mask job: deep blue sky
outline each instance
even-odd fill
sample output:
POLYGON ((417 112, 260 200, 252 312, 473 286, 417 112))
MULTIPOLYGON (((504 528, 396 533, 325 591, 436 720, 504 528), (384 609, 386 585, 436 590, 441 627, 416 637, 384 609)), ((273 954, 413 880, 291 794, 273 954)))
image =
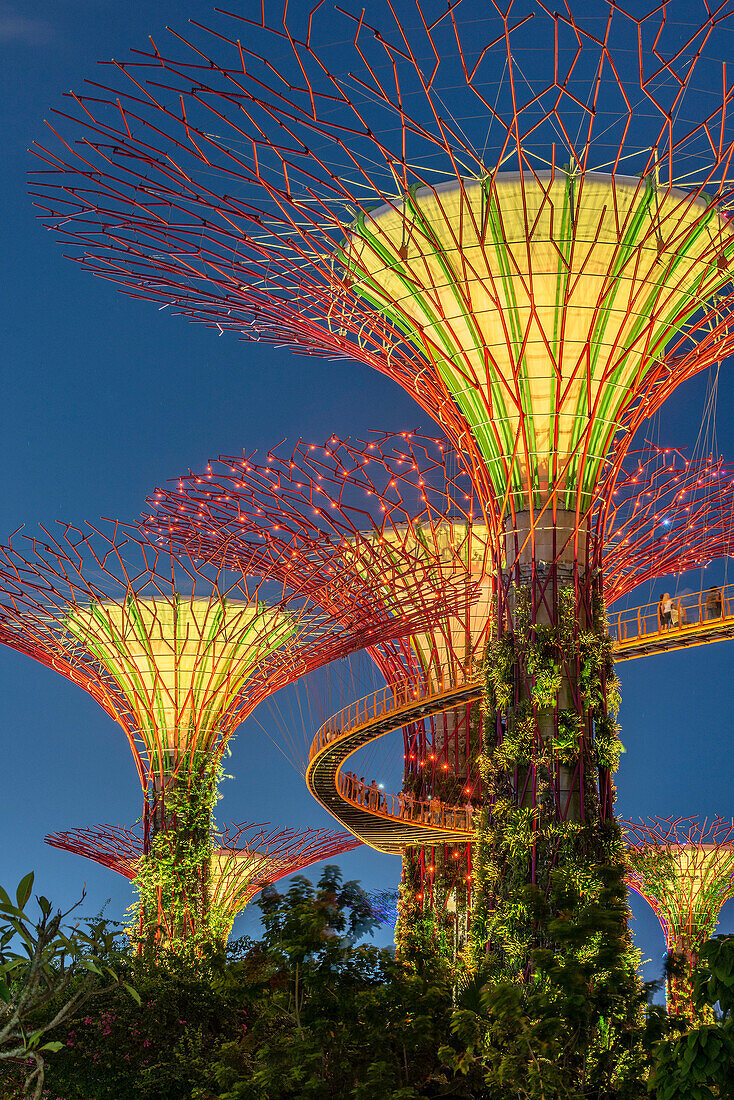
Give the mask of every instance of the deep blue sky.
MULTIPOLYGON (((220 453, 266 448, 284 438, 323 440, 332 433, 360 435, 369 428, 400 430, 428 425, 426 417, 397 386, 360 365, 330 364, 212 334, 148 305, 126 299, 70 263, 36 221, 27 192, 28 146, 44 134, 43 120, 63 92, 94 72, 95 60, 120 55, 169 23, 180 27, 188 15, 207 21, 211 5, 198 0, 113 4, 106 0, 0 0, 1 120, 4 157, 2 218, 5 289, 1 303, 3 340, 1 541, 20 525, 139 515, 146 494, 157 484, 220 453)), ((111 898, 110 915, 119 915, 132 898, 126 882, 108 871, 43 846, 46 831, 105 822, 132 822, 138 812, 140 792, 123 735, 88 696, 56 674, 7 649, 0 649, 2 777, 0 789, 0 882, 7 887, 34 868, 38 887, 60 905, 73 901, 85 880, 89 913, 111 898)), ((618 777, 619 809, 625 816, 734 814, 731 764, 734 644, 728 643, 622 665, 624 757, 618 777)), ((311 800, 301 779, 255 725, 248 725, 235 741, 220 819, 292 825, 331 825, 331 819, 311 800)), ((693 448, 702 419, 707 380, 703 377, 683 387, 661 416, 659 441, 693 448)), ((400 860, 363 849, 340 860, 345 872, 374 890, 396 885, 400 860)), ((734 362, 721 369, 716 425, 721 450, 734 458, 734 362)), ((633 898, 636 940, 657 974, 664 941, 655 916, 633 898)), ((710 568, 706 584, 724 580, 724 564, 710 568)), ((723 930, 734 930, 733 904, 720 923, 723 930)), ((235 930, 253 926, 248 917, 235 930)))

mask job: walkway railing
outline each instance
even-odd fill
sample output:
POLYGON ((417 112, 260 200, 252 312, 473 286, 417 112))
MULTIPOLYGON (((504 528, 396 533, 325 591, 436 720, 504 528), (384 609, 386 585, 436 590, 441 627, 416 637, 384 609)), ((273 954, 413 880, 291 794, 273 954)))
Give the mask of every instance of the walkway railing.
POLYGON ((440 676, 432 675, 430 684, 423 681, 407 681, 398 685, 384 687, 348 705, 324 722, 317 732, 310 747, 309 762, 326 746, 357 729, 381 718, 419 705, 423 701, 427 702, 475 684, 480 690, 480 681, 469 678, 462 682, 455 681, 446 684, 440 676))
POLYGON ((366 783, 347 773, 340 773, 338 789, 342 797, 356 806, 366 809, 371 813, 390 819, 451 830, 472 832, 474 808, 469 804, 462 807, 444 803, 437 799, 427 801, 415 799, 406 794, 393 795, 387 794, 375 786, 366 783))
POLYGON ((715 623, 721 623, 734 618, 734 583, 694 593, 670 598, 670 616, 663 616, 660 601, 610 614, 610 629, 613 638, 621 644, 630 643, 647 636, 676 632, 682 634, 704 626, 715 627, 715 623))

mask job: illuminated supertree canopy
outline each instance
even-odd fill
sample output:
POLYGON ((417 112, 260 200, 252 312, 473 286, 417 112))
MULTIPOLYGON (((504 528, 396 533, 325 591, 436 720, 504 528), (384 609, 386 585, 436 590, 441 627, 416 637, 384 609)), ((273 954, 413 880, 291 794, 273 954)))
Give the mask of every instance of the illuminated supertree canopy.
POLYGON ((401 384, 442 428, 470 481, 493 561, 494 611, 481 662, 485 673, 480 770, 492 815, 483 815, 477 846, 474 963, 484 960, 489 944, 499 972, 527 975, 538 926, 515 900, 521 884, 601 896, 603 878, 590 876, 590 866, 624 867, 624 845, 613 814, 617 689, 603 599, 603 538, 592 527, 599 510, 608 507, 634 433, 681 383, 734 349, 730 164, 734 146, 726 68, 707 56, 707 45, 734 14, 727 0, 688 23, 683 44, 662 3, 637 19, 615 4, 583 18, 537 5, 526 17, 494 3, 494 24, 483 41, 455 4, 434 18, 416 1, 412 31, 389 3, 352 16, 340 10, 339 45, 321 46, 320 27, 327 26, 333 43, 335 12, 322 3, 301 16, 262 6, 259 20, 227 15, 220 29, 199 28, 113 64, 112 79, 89 83, 60 123, 53 150, 38 149, 41 214, 86 266, 134 295, 170 305, 195 320, 302 351, 365 362, 401 384), (533 72, 526 78, 516 57, 524 44, 534 50, 533 72))
POLYGON ((336 19, 329 7, 288 17, 266 7, 260 20, 237 16, 114 62, 115 85, 91 80, 60 123, 61 145, 39 152, 41 210, 85 265, 135 295, 174 304, 184 315, 250 337, 367 362, 403 384, 447 432, 503 515, 509 486, 521 511, 534 495, 562 486, 573 509, 577 491, 594 488, 615 434, 641 422, 684 378, 728 353, 731 288, 727 270, 734 243, 726 209, 732 143, 726 111, 732 93, 725 80, 715 83, 705 46, 731 14, 728 3, 709 10, 682 45, 659 6, 638 20, 612 5, 589 26, 569 12, 552 14, 538 5, 524 18, 495 6, 496 24, 485 42, 461 22, 460 4, 431 20, 416 3, 411 36, 387 5, 361 15, 338 14, 352 48, 319 48, 319 23, 336 19), (705 73, 714 88, 692 122, 687 109, 694 76, 705 73), (520 72, 513 50, 531 43, 536 54, 531 80, 520 72))
POLYGON ((185 555, 146 541, 136 530, 113 523, 82 530, 62 525, 57 538, 43 530, 38 537, 17 537, 0 553, 2 641, 34 655, 86 688, 126 732, 144 788, 152 781, 164 787, 169 776, 188 766, 196 752, 220 756, 230 735, 260 700, 309 669, 364 646, 371 639, 408 629, 382 592, 371 596, 360 577, 349 592, 344 573, 337 579, 344 596, 338 620, 324 612, 311 594, 333 584, 314 569, 310 572, 311 595, 304 584, 286 591, 274 567, 251 582, 240 572, 232 576, 210 561, 204 568, 185 555))
POLYGON ((153 894, 149 915, 157 930, 163 917, 186 940, 199 921, 205 931, 210 913, 203 875, 221 756, 232 733, 260 701, 301 675, 369 644, 412 629, 409 616, 395 613, 395 600, 354 573, 326 574, 315 561, 285 588, 281 561, 252 580, 241 572, 224 571, 220 562, 195 563, 191 557, 147 541, 137 529, 110 523, 81 530, 63 525, 57 538, 43 530, 37 538, 19 536, 0 552, 0 618, 3 642, 33 656, 86 689, 122 728, 131 747, 144 794, 143 833, 150 883, 141 885, 142 895, 153 894), (160 872, 167 880, 155 881, 156 866, 160 872))
POLYGON ((631 869, 627 876, 628 886, 646 900, 656 913, 664 932, 666 945, 672 964, 668 976, 668 1008, 671 1013, 693 1020, 696 1015, 693 999, 693 974, 701 947, 714 933, 721 909, 734 894, 734 822, 715 817, 703 821, 693 818, 664 819, 653 818, 645 822, 622 822, 628 840, 631 869))
MULTIPOLYGON (((438 441, 415 433, 373 433, 368 440, 354 444, 334 437, 324 447, 301 443, 290 452, 270 451, 266 458, 228 456, 208 465, 205 473, 180 478, 177 490, 157 490, 145 528, 152 537, 163 536, 200 561, 219 556, 232 568, 245 568, 253 574, 272 571, 277 561, 291 568, 318 555, 330 570, 346 559, 375 587, 391 586, 401 612, 415 616, 417 604, 426 605, 426 590, 437 610, 430 624, 433 639, 412 632, 409 661, 386 672, 389 678, 404 679, 422 671, 426 678, 449 684, 465 678, 481 658, 485 643, 467 640, 465 603, 482 604, 482 630, 488 615, 487 595, 481 591, 490 573, 489 530, 475 515, 471 488, 465 475, 450 475, 445 447, 438 441), (454 592, 456 607, 447 599, 441 607, 432 590, 454 592), (416 585, 402 563, 412 559, 423 586, 416 585)), ((381 661, 386 667, 388 647, 380 645, 381 661)))
MULTIPOLYGON (((290 560, 294 551, 316 546, 321 554, 341 555, 354 541, 367 513, 380 526, 377 537, 387 545, 396 544, 430 564, 430 572, 466 592, 451 612, 435 616, 429 630, 408 637, 409 649, 390 643, 372 648, 372 654, 388 681, 396 685, 418 676, 437 689, 478 675, 491 618, 492 577, 486 524, 472 520, 475 506, 466 492, 467 477, 448 473, 455 460, 450 447, 413 432, 396 436, 374 433, 368 440, 355 444, 333 437, 321 448, 307 443, 285 453, 271 452, 259 462, 253 457, 222 456, 200 473, 183 476, 174 489, 156 491, 147 525, 151 533, 163 533, 198 559, 221 555, 234 567, 249 554, 253 529, 264 538, 262 561, 248 556, 249 569, 269 571, 274 560, 290 560)), ((715 459, 692 461, 676 450, 652 447, 627 459, 608 507, 600 508, 594 522, 604 540, 605 593, 608 606, 646 580, 669 572, 677 574, 725 553, 731 547, 734 519, 731 469, 715 459)), ((404 728, 405 794, 427 801, 436 796, 451 805, 482 804, 476 721, 473 730, 471 705, 404 728)), ((437 895, 456 912, 456 888, 470 879, 471 853, 459 861, 456 843, 416 854, 415 887, 426 905, 437 895), (443 884, 436 865, 445 867, 451 883, 443 884)))
MULTIPOLYGON (((348 833, 317 829, 272 829, 266 825, 243 824, 214 831, 211 835, 208 862, 205 870, 206 886, 214 925, 225 943, 235 918, 263 887, 320 861, 333 858, 358 847, 360 842, 348 833)), ((48 834, 45 839, 50 846, 81 855, 134 880, 138 878, 146 857, 142 832, 117 826, 101 826, 48 834)), ((168 940, 173 932, 165 924, 167 914, 162 910, 163 936, 168 940)), ((138 912, 135 922, 137 933, 142 923, 142 915, 138 912)))

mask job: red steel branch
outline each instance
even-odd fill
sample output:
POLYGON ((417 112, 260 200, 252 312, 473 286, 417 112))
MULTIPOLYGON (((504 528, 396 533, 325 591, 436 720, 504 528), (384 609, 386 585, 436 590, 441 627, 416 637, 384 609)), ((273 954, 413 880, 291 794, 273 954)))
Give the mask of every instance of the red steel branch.
MULTIPOLYGON (((273 569, 277 560, 290 561, 296 546, 327 561, 344 543, 362 548, 365 539, 371 544, 377 531, 395 538, 395 531, 404 531, 402 545, 407 547, 422 532, 422 552, 437 568, 437 533, 448 517, 461 526, 479 525, 479 509, 466 475, 448 472, 457 461, 449 445, 416 433, 373 433, 364 441, 352 442, 334 437, 325 445, 301 444, 286 454, 271 450, 259 463, 255 457, 223 456, 210 462, 203 473, 183 475, 175 489, 157 489, 145 527, 155 536, 163 534, 198 559, 223 554, 229 563, 246 560, 254 572, 273 569), (244 538, 255 527, 264 544, 259 555, 244 538)), ((717 458, 689 459, 680 449, 651 446, 628 454, 609 496, 599 500, 588 525, 601 541, 605 600, 609 606, 649 580, 698 568, 730 553, 734 544, 734 468, 717 458)), ((495 535, 488 531, 474 546, 493 543, 495 535)), ((481 569, 491 570, 490 552, 482 556, 481 569)), ((363 566, 368 572, 375 564, 363 556, 363 566)))

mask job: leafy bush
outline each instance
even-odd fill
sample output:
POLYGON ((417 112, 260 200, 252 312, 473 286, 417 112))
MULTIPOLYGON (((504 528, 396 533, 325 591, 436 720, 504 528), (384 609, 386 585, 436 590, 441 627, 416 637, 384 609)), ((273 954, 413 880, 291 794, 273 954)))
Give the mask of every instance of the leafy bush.
POLYGON ((33 890, 34 874, 30 873, 19 882, 14 902, 0 886, 0 1063, 6 1062, 10 1078, 24 1079, 23 1092, 39 1100, 43 1091, 47 1053, 59 1051, 62 1045, 55 1034, 61 1026, 75 1019, 89 1000, 124 987, 127 996, 137 1000, 137 992, 121 979, 109 963, 120 961, 114 934, 105 920, 86 920, 83 927, 68 928, 63 922, 81 903, 84 896, 66 912, 54 912, 50 901, 42 896, 35 897, 41 917, 33 919, 26 909, 33 890))
POLYGON ((709 940, 702 949, 694 976, 694 1007, 701 1011, 708 1008, 711 1013, 718 1007, 718 1018, 714 1024, 705 1023, 690 1029, 687 1033, 662 1039, 655 1047, 655 1061, 648 1087, 657 1100, 725 1100, 734 1096, 734 935, 721 935, 709 940))

